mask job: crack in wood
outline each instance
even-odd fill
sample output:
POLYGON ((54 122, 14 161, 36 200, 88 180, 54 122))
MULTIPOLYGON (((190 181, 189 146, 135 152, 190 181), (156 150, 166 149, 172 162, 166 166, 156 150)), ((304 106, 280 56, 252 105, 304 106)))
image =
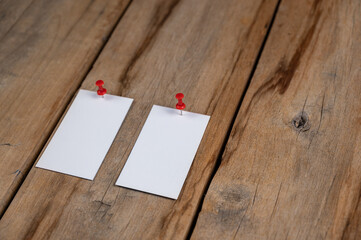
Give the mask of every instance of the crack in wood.
POLYGON ((21 145, 19 144, 4 143, 1 143, 0 146, 4 146, 15 147, 21 145))

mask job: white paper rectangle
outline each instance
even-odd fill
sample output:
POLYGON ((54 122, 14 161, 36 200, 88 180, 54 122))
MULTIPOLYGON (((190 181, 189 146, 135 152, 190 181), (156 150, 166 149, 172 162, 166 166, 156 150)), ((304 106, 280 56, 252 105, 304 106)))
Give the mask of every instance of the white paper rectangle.
POLYGON ((142 191, 174 199, 177 199, 199 146, 210 117, 206 115, 198 114, 184 111, 182 116, 179 110, 154 105, 130 155, 115 185, 117 185, 142 191))
POLYGON ((80 90, 77 95, 68 111, 37 164, 36 167, 42 168, 83 178, 93 180, 113 141, 132 103, 133 99, 106 94, 104 99, 95 92, 84 90, 80 90))

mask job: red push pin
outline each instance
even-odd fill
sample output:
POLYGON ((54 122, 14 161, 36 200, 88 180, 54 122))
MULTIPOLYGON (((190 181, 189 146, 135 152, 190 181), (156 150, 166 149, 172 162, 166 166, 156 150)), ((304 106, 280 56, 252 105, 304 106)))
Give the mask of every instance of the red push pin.
POLYGON ((182 102, 183 97, 184 99, 184 95, 183 93, 179 93, 175 96, 177 100, 178 98, 178 103, 176 104, 176 108, 180 110, 180 115, 182 115, 182 110, 185 109, 186 105, 182 102))
POLYGON ((103 80, 99 80, 97 81, 96 82, 96 86, 100 87, 99 88, 97 91, 97 94, 101 96, 102 96, 103 99, 105 94, 106 94, 107 91, 104 87, 103 89, 104 82, 103 80))

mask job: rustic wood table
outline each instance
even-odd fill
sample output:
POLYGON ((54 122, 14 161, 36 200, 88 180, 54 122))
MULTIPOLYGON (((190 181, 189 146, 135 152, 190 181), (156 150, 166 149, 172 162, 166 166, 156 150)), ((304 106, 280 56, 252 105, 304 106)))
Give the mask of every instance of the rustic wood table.
POLYGON ((272 239, 361 239, 361 0, 355 0, 157 0, 58 0, 1 0, 0 8, 0 239, 272 239), (176 201, 115 186, 115 182, 125 163, 153 104, 174 107, 176 92, 184 92, 188 111, 211 115, 211 119, 180 195, 176 201), (85 180, 36 168, 35 163, 66 112, 78 89, 96 90, 94 82, 103 79, 110 94, 135 98, 134 102, 94 181, 85 180))

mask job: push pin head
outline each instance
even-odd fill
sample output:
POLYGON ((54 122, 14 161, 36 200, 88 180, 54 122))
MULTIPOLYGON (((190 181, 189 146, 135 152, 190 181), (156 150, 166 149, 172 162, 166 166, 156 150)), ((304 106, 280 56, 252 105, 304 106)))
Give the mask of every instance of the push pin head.
POLYGON ((104 82, 103 80, 99 80, 97 81, 96 82, 96 86, 100 87, 99 88, 97 91, 97 93, 98 95, 103 97, 104 99, 104 95, 105 95, 107 91, 104 87, 103 89, 104 82))
POLYGON ((183 93, 180 93, 176 94, 176 99, 178 99, 178 103, 176 104, 176 108, 180 110, 180 115, 182 115, 182 110, 185 109, 186 105, 182 102, 183 97, 184 99, 184 95, 183 93))

